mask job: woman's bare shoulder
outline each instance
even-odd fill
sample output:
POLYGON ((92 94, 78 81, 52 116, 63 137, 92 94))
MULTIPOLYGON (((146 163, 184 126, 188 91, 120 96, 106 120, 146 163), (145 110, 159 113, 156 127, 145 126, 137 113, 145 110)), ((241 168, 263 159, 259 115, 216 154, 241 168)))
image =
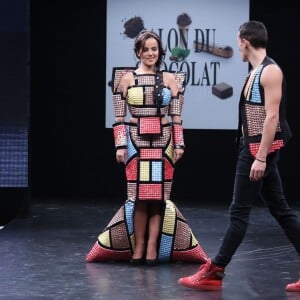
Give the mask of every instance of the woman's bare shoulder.
POLYGON ((118 90, 121 91, 127 90, 127 89, 131 84, 132 86, 132 82, 134 79, 132 72, 128 72, 124 74, 121 79, 118 87, 118 90))
POLYGON ((171 72, 165 71, 163 73, 163 77, 164 81, 167 85, 170 84, 174 83, 176 82, 175 78, 175 74, 171 72))

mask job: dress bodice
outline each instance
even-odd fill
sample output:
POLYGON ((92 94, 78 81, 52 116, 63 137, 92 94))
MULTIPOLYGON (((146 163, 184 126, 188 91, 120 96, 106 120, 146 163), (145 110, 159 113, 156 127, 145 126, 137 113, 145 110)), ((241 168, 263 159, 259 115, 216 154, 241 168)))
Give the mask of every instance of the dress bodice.
POLYGON ((168 107, 170 103, 172 98, 171 94, 171 90, 163 84, 162 73, 152 74, 144 74, 140 75, 133 72, 135 83, 128 88, 127 97, 127 101, 128 109, 132 116, 136 117, 147 116, 165 116, 168 112, 168 107))

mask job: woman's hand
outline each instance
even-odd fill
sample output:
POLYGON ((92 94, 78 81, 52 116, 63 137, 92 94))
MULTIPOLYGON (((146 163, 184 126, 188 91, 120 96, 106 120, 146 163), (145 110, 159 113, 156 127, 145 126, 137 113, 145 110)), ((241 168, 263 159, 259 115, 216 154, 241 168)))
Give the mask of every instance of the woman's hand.
POLYGON ((123 163, 125 164, 127 160, 127 149, 118 149, 116 152, 116 159, 118 163, 123 163))
POLYGON ((179 159, 181 159, 184 153, 184 149, 182 148, 177 148, 179 149, 174 149, 174 160, 175 164, 179 159))

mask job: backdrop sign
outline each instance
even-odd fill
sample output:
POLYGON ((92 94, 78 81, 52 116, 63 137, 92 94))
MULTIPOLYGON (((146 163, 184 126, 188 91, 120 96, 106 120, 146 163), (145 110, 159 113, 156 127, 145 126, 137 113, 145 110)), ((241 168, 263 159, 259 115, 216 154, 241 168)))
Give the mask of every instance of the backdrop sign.
POLYGON ((111 128, 114 121, 112 101, 112 93, 110 85, 113 67, 135 67, 138 63, 133 50, 135 37, 143 29, 150 29, 159 34, 166 50, 165 60, 163 69, 174 71, 185 71, 187 75, 187 83, 185 95, 185 101, 182 118, 185 129, 237 129, 238 103, 241 89, 248 71, 248 64, 242 62, 237 46, 237 35, 239 26, 249 19, 249 0, 212 0, 208 1, 200 0, 181 1, 177 0, 152 0, 150 9, 148 1, 142 0, 119 1, 113 0, 107 0, 107 39, 106 78, 107 82, 106 95, 106 127, 111 128))

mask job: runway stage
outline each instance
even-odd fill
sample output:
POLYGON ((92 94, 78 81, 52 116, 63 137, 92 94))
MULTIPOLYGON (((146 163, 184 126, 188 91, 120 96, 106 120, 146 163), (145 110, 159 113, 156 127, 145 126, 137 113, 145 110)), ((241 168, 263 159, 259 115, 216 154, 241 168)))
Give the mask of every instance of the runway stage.
MULTIPOLYGON (((98 235, 105 227, 122 204, 117 201, 107 201, 111 204, 102 204, 98 201, 67 201, 63 199, 48 199, 32 204, 30 217, 14 219, 0 231, 0 299, 11 300, 56 300, 127 299, 155 299, 192 300, 196 299, 207 300, 240 300, 261 299, 265 300, 300 299, 300 293, 286 293, 284 287, 288 283, 298 279, 300 270, 300 259, 277 224, 263 207, 255 207, 252 212, 248 232, 244 241, 226 271, 222 292, 202 292, 185 288, 177 284, 177 278, 196 272, 199 264, 191 263, 165 263, 154 267, 140 266, 132 266, 126 262, 94 263, 85 263, 85 256, 95 242, 98 235)), ((200 244, 209 256, 214 256, 223 236, 228 221, 227 206, 214 206, 176 203, 200 244)), ((300 207, 293 207, 299 215, 300 207)))

